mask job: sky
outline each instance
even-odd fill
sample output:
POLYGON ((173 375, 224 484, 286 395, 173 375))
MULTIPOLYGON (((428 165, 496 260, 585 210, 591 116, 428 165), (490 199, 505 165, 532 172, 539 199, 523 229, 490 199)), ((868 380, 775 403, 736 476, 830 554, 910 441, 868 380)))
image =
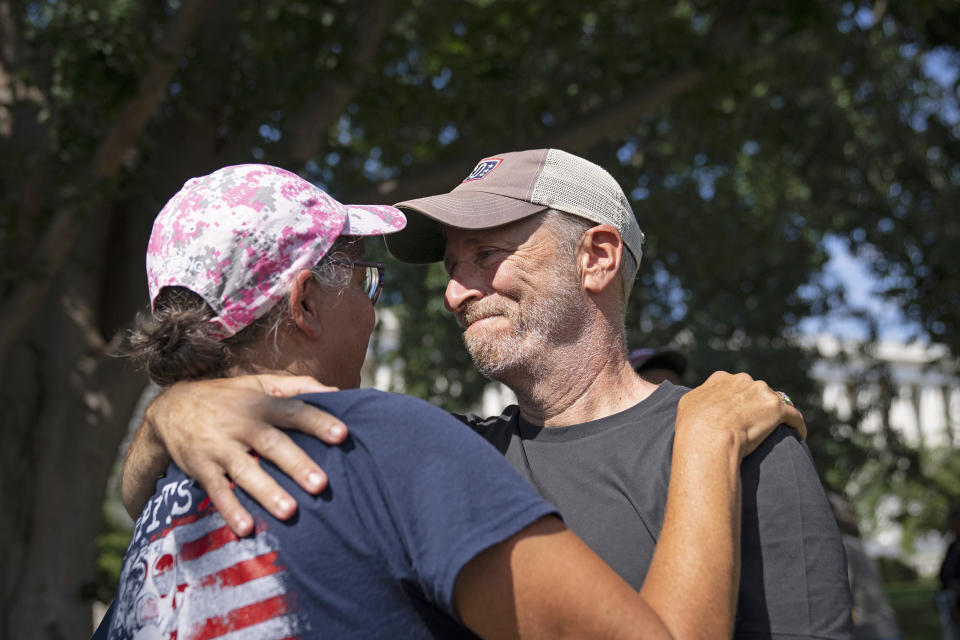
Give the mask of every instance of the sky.
MULTIPOLYGON (((909 321, 897 305, 872 293, 878 286, 877 280, 871 273, 865 259, 851 254, 843 237, 833 236, 826 238, 824 245, 831 258, 825 268, 825 281, 843 285, 848 301, 853 308, 868 312, 879 321, 881 339, 906 342, 919 336, 922 341, 928 341, 928 337, 917 323, 909 321)), ((956 125, 960 124, 960 102, 954 89, 960 75, 957 50, 942 47, 925 54, 922 63, 924 73, 944 88, 944 99, 939 106, 941 116, 944 121, 956 125)), ((864 339, 868 337, 863 323, 853 318, 834 314, 823 317, 809 318, 801 323, 800 331, 807 335, 825 333, 843 338, 864 339)), ((857 19, 862 27, 868 27, 872 17, 872 11, 864 9, 857 13, 857 19)), ((916 55, 908 51, 904 51, 903 55, 916 55)))
MULTIPOLYGON (((878 320, 880 328, 880 339, 905 342, 920 336, 922 341, 926 335, 918 324, 907 319, 900 308, 896 304, 873 293, 879 283, 863 259, 851 254, 844 239, 835 235, 825 238, 824 244, 830 258, 824 270, 824 281, 829 284, 841 284, 845 291, 848 303, 853 309, 865 311, 878 320)), ((867 330, 862 322, 852 317, 839 314, 829 314, 825 316, 808 318, 801 322, 800 332, 807 335, 828 334, 847 339, 868 339, 867 330)))

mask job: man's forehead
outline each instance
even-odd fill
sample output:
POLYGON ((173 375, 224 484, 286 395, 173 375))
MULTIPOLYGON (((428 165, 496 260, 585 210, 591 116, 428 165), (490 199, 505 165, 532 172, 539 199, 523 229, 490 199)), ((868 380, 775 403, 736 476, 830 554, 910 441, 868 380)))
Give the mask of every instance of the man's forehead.
POLYGON ((454 252, 458 249, 468 249, 486 243, 497 241, 499 237, 498 228, 475 230, 461 229, 445 226, 442 230, 443 252, 443 265, 448 266, 456 259, 454 252))
POLYGON ((449 240, 470 243, 480 243, 491 240, 516 239, 526 239, 542 226, 542 221, 537 215, 526 218, 500 226, 481 229, 467 229, 446 226, 442 227, 442 235, 445 243, 449 240))

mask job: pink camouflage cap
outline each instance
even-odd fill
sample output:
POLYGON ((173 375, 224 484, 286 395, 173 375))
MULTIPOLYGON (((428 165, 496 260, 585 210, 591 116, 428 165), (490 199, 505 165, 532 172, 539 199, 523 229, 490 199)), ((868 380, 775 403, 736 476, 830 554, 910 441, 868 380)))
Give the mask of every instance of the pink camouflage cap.
POLYGON ((188 180, 163 208, 154 223, 146 254, 146 266, 151 308, 163 286, 182 286, 201 296, 214 311, 214 334, 222 339, 233 335, 259 318, 286 296, 293 275, 318 263, 340 235, 367 236, 392 233, 403 229, 407 221, 399 209, 384 205, 344 205, 314 185, 294 173, 268 165, 249 164, 224 167, 208 175, 188 180))

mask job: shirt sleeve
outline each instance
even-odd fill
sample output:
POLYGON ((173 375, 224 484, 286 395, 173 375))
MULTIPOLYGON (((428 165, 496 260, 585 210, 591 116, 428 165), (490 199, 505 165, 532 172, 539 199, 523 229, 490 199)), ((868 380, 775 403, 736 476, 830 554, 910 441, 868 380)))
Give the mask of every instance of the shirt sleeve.
POLYGON ((740 598, 738 609, 738 633, 766 632, 768 638, 792 638, 803 637, 831 639, 849 638, 851 633, 850 619, 851 603, 847 579, 845 555, 840 534, 808 449, 791 429, 782 425, 752 454, 743 460, 741 473, 743 488, 742 567, 740 598), (743 585, 754 585, 745 591, 743 585))
MULTIPOLYGON (((461 569, 480 552, 503 541, 544 516, 556 513, 492 446, 450 414, 422 401, 394 394, 371 392, 358 395, 358 400, 340 417, 348 424, 356 451, 351 454, 354 458, 366 458, 363 476, 351 478, 354 492, 360 494, 359 510, 385 509, 372 526, 379 527, 378 535, 393 565, 402 567, 400 579, 414 581, 427 600, 455 617, 452 604, 454 583, 461 569)), ((307 398, 321 406, 323 396, 307 398)))

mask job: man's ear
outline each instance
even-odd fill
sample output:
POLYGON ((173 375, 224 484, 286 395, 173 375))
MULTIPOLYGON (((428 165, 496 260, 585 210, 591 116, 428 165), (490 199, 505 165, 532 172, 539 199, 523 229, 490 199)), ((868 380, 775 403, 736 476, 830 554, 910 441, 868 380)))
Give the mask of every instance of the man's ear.
POLYGON ((599 225, 589 229, 585 232, 578 248, 577 260, 584 289, 592 293, 600 293, 609 287, 611 282, 615 282, 618 278, 618 272, 622 261, 623 241, 615 228, 609 225, 599 225))
POLYGON ((313 276, 309 270, 301 270, 295 277, 291 285, 289 297, 289 307, 290 315, 296 327, 308 338, 312 340, 316 338, 320 331, 317 289, 314 285, 313 276))

